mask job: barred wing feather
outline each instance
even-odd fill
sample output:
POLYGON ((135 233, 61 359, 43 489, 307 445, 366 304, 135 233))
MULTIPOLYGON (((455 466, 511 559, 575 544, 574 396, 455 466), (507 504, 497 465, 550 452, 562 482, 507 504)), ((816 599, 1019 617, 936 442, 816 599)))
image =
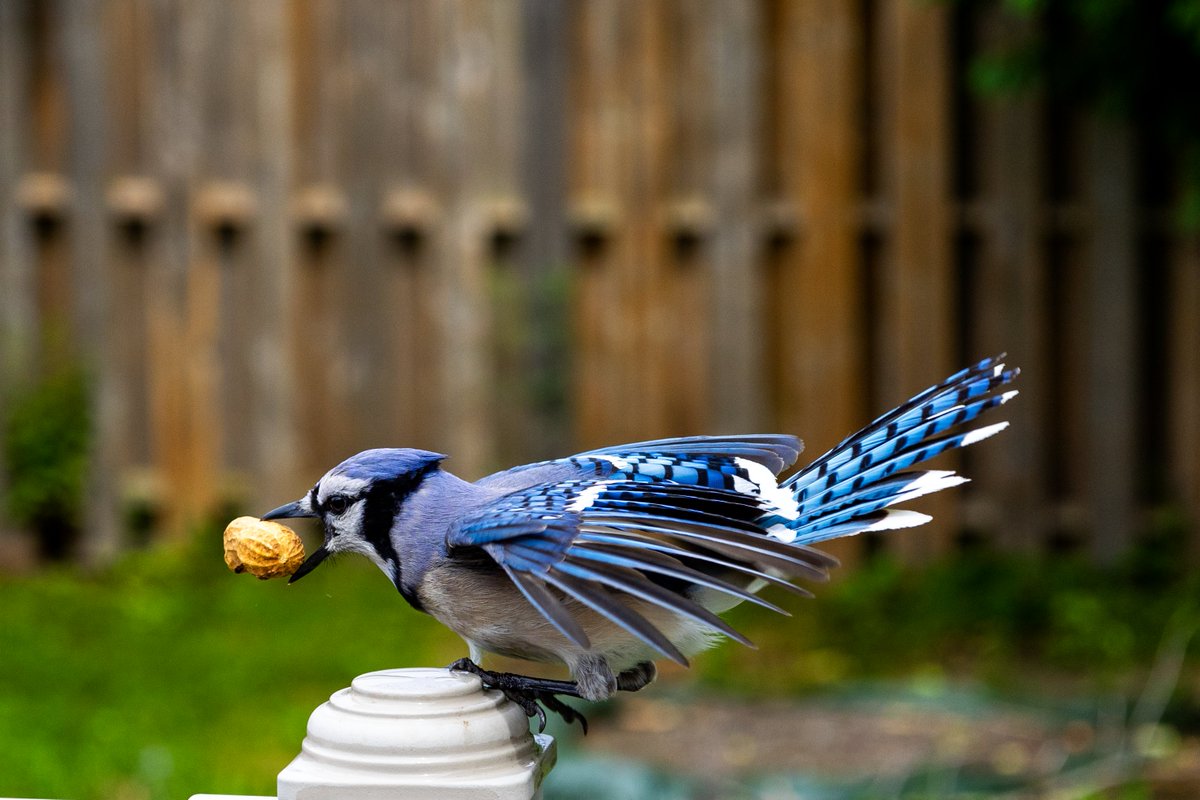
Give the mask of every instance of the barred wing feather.
POLYGON ((720 576, 731 572, 786 585, 780 574, 824 576, 830 560, 825 555, 767 538, 756 522, 766 507, 755 497, 725 490, 663 482, 583 480, 545 484, 507 495, 471 517, 458 521, 447 539, 453 557, 456 548, 483 548, 531 602, 561 633, 584 648, 588 639, 562 602, 567 596, 599 613, 673 660, 686 663, 683 653, 622 599, 629 596, 688 618, 747 645, 748 640, 705 607, 655 578, 662 578, 710 589, 775 610, 783 610, 720 576))
POLYGON ((909 470, 915 465, 947 451, 980 441, 1004 429, 1006 422, 960 431, 954 430, 1011 399, 1017 392, 1003 390, 1019 373, 991 357, 959 372, 877 419, 780 484, 774 476, 794 462, 803 445, 795 437, 773 434, 663 439, 592 450, 569 458, 529 465, 485 478, 480 484, 509 491, 490 505, 455 524, 447 540, 452 554, 458 548, 482 549, 501 567, 530 603, 569 639, 586 648, 588 638, 565 604, 568 598, 594 610, 670 658, 687 663, 679 649, 628 604, 629 597, 668 610, 744 643, 748 641, 695 599, 690 587, 699 587, 782 612, 747 588, 756 580, 808 594, 788 581, 796 577, 824 579, 835 560, 808 545, 841 536, 915 526, 930 520, 926 514, 890 507, 962 483, 967 480, 947 470, 909 470))

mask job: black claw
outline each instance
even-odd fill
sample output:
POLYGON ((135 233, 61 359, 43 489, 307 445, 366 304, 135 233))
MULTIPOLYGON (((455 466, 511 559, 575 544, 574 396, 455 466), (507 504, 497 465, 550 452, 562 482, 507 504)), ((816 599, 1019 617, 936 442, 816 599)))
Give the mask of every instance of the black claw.
POLYGON ((545 711, 536 701, 529 701, 528 705, 525 709, 527 716, 532 717, 536 715, 538 719, 538 733, 544 732, 547 723, 547 719, 545 711))
POLYGON ((539 724, 538 733, 543 732, 547 723, 546 710, 556 713, 568 724, 578 721, 585 735, 588 729, 587 720, 580 712, 558 699, 559 694, 578 697, 578 688, 573 682, 549 680, 508 673, 497 673, 483 669, 468 658, 461 658, 448 666, 448 670, 466 672, 478 676, 485 688, 499 690, 511 701, 520 707, 530 718, 537 717, 539 724))
POLYGON ((576 720, 580 723, 583 734, 586 735, 588 731, 588 725, 586 717, 576 709, 558 699, 553 695, 547 694, 539 698, 540 702, 549 710, 560 715, 568 725, 576 720))

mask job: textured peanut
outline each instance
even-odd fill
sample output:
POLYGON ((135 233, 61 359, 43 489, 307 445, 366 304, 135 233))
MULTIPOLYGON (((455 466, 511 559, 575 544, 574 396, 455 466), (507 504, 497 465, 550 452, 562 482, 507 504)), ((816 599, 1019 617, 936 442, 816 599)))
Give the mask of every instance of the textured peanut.
POLYGON ((246 571, 262 579, 292 575, 304 561, 305 555, 303 543, 294 531, 281 524, 246 516, 235 519, 226 528, 223 537, 225 562, 234 573, 246 571))

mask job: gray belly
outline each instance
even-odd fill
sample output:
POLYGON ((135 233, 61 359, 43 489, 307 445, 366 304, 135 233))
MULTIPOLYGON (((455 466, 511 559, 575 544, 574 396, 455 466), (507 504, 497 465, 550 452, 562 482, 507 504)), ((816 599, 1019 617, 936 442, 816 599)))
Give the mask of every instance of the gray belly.
POLYGON ((459 635, 483 649, 501 655, 529 660, 553 662, 570 662, 570 649, 579 650, 534 609, 502 572, 462 568, 449 564, 430 568, 417 591, 426 611, 459 635))
MULTIPOLYGON (((430 567, 417 590, 426 611, 471 643, 486 651, 506 656, 535 661, 565 663, 573 669, 585 657, 601 656, 618 672, 644 661, 658 660, 661 654, 621 627, 574 600, 563 597, 564 603, 589 637, 590 647, 582 648, 564 636, 530 604, 502 571, 467 568, 448 562, 430 567)), ((703 626, 657 607, 626 596, 618 595, 664 634, 685 654, 690 656, 710 647, 719 636, 703 626)))

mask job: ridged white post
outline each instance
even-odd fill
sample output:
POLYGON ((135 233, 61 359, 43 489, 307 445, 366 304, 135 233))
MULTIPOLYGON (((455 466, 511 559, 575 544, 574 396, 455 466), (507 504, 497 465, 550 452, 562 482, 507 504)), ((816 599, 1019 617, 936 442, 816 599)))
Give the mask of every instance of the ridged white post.
POLYGON ((350 688, 336 692, 312 713, 300 755, 278 775, 278 800, 436 800, 529 800, 541 797, 540 784, 556 760, 555 741, 548 735, 530 735, 526 714, 496 691, 483 692, 479 678, 442 669, 399 669, 367 673, 354 679, 350 688))

